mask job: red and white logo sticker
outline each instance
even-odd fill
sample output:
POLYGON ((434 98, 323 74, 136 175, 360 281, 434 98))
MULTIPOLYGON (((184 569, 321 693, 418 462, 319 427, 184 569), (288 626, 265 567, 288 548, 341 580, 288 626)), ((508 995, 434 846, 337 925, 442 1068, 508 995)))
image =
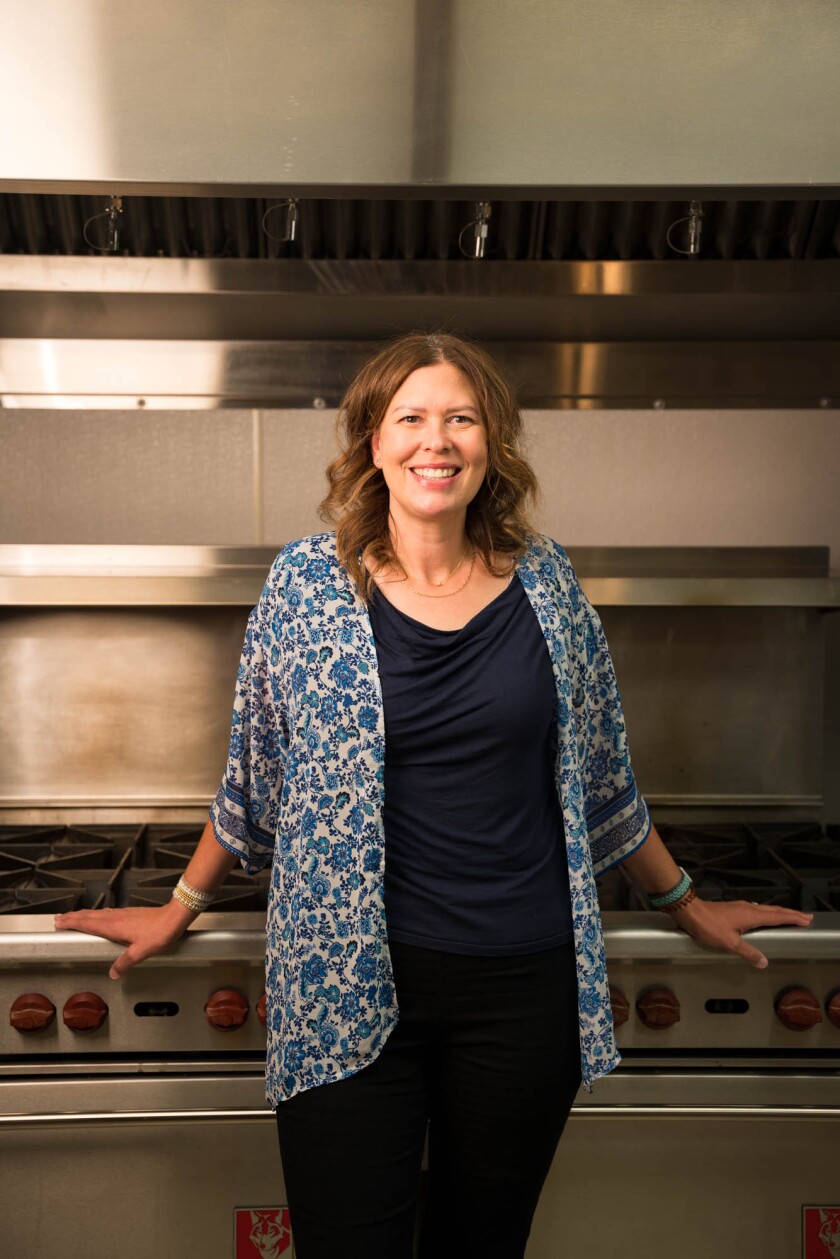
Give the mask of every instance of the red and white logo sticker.
POLYGON ((288 1207, 273 1207, 269 1208, 235 1208, 234 1217, 235 1259, 282 1259, 295 1259, 288 1207))
POLYGON ((803 1206, 803 1259, 840 1259, 840 1204, 827 1206, 803 1206))

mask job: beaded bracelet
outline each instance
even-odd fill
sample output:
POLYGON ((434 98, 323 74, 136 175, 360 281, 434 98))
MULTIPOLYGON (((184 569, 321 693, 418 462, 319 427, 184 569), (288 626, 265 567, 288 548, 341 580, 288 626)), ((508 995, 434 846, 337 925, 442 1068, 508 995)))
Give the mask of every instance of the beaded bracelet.
POLYGON ((697 894, 693 883, 689 888, 688 892, 678 901, 669 905, 661 907, 661 912, 668 914, 683 909, 697 898, 697 894))
POLYGON ((678 867, 681 875, 680 880, 669 890, 660 894, 648 894, 648 898, 652 907, 659 910, 667 910, 679 903, 693 887, 692 880, 682 867, 678 867))
POLYGON ((212 903, 213 895, 194 888, 181 877, 172 894, 177 901, 194 913, 199 914, 205 911, 212 903))

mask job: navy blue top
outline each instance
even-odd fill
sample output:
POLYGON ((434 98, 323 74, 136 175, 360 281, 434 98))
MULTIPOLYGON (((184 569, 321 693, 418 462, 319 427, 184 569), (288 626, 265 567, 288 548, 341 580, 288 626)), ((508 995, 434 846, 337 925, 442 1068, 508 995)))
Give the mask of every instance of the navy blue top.
POLYGON ((517 577, 461 630, 438 630, 401 613, 377 590, 369 606, 382 686, 385 726, 385 908, 390 939, 454 953, 489 955, 527 953, 553 947, 572 939, 570 898, 562 816, 555 783, 555 689, 550 658, 541 627, 517 577))

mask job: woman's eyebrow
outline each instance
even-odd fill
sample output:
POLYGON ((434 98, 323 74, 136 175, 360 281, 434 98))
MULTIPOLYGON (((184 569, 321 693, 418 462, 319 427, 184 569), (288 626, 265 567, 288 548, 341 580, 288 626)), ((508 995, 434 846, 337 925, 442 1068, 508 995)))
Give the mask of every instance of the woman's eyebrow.
MULTIPOLYGON (((478 415, 478 409, 469 405, 451 407, 446 409, 446 414, 455 414, 470 411, 478 415)), ((426 409, 422 407, 405 404, 400 404, 394 409, 399 410, 407 410, 419 414, 426 414, 426 409)))

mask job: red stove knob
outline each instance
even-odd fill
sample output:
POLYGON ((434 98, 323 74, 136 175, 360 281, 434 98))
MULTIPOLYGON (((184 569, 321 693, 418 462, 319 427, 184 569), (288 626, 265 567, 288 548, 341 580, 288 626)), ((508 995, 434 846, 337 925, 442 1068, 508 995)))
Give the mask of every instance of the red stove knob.
POLYGON ((645 1026, 654 1030, 665 1030, 680 1021, 680 1004, 678 998, 669 989, 662 987, 656 987, 650 989, 641 996, 636 1004, 637 1013, 645 1026))
POLYGON ((256 1012, 259 1020, 262 1026, 266 1028, 267 1020, 267 1001, 266 994, 263 993, 258 1002, 256 1008, 256 1012))
POLYGON ((612 1012, 614 1026, 617 1028, 627 1022, 629 1017, 629 1003, 624 993, 619 988, 609 985, 609 994, 612 1012))
POLYGON ((796 987, 788 990, 780 996, 776 1002, 775 1009, 779 1021, 788 1029, 798 1031, 807 1030, 823 1021, 820 1003, 813 993, 803 987, 796 987))
POLYGON ((56 1011, 52 1002, 45 995, 38 993, 25 993, 15 999, 10 1009, 10 1025, 21 1033, 33 1033, 43 1031, 51 1025, 54 1019, 56 1011))
POLYGON ((221 989, 212 995, 205 1006, 205 1012, 209 1023, 214 1027, 221 1030, 234 1030, 242 1027, 247 1019, 249 1008, 247 1001, 238 991, 231 989, 221 989))
POLYGON ((826 1004, 826 1014, 829 1020, 835 1027, 840 1028, 840 989, 831 995, 826 1004))
POLYGON ((65 1025, 72 1030, 79 1032, 94 1031, 101 1027, 108 1014, 108 1007, 101 997, 92 992, 79 992, 70 996, 64 1005, 62 1017, 65 1025))

